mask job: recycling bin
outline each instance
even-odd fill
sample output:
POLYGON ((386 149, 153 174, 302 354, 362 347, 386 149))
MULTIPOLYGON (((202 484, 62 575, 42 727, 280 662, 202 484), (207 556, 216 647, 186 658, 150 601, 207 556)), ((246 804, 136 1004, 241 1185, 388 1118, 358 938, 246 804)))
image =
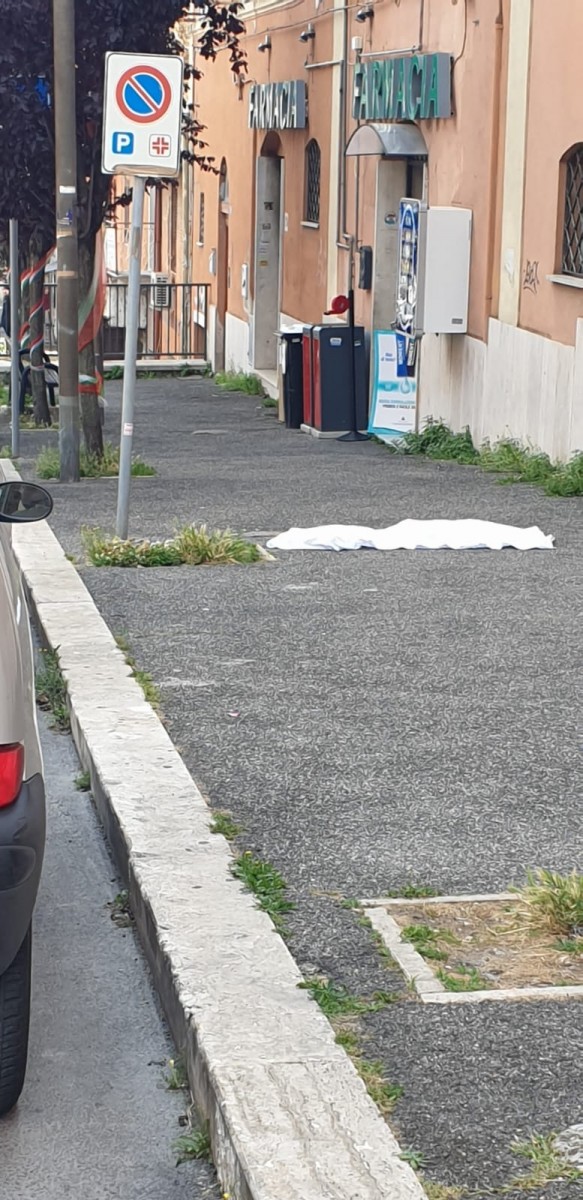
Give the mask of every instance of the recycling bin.
POLYGON ((303 335, 301 329, 281 330, 280 334, 283 350, 282 356, 284 417, 286 428, 300 429, 303 419, 303 335))

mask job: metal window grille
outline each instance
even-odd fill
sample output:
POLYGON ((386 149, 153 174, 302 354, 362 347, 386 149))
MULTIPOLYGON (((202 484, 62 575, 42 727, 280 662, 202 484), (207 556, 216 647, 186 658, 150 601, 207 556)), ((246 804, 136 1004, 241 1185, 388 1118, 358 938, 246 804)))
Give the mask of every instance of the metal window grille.
POLYGON ((305 158, 306 183, 305 188, 305 220, 310 223, 319 225, 320 209, 321 153, 317 141, 311 140, 306 147, 305 158))
POLYGON ((562 270, 565 274, 583 276, 583 146, 578 146, 571 154, 566 162, 565 205, 563 239, 562 270))

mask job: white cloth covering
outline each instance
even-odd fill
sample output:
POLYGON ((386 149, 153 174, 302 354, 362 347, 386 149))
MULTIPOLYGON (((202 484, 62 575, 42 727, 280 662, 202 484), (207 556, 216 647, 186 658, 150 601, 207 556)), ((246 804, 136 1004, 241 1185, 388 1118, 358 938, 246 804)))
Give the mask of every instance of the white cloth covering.
POLYGON ((444 520, 421 520, 407 519, 381 530, 352 525, 327 525, 305 529, 293 528, 271 539, 267 544, 268 550, 354 550, 363 548, 380 550, 413 549, 451 549, 455 550, 486 549, 498 550, 509 548, 521 550, 552 549, 554 541, 553 535, 546 535, 537 527, 519 528, 476 519, 444 520))

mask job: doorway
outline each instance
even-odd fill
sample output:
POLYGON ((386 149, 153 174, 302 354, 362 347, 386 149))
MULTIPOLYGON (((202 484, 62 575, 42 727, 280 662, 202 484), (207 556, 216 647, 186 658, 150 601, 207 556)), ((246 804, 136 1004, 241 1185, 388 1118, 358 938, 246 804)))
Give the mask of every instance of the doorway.
POLYGON ((225 159, 222 159, 220 171, 217 251, 217 296, 215 342, 215 371, 224 371, 226 364, 225 346, 226 342, 226 317, 228 308, 229 276, 229 217, 230 213, 228 173, 225 159))
POLYGON ((253 364, 256 370, 276 371, 278 362, 278 331, 280 311, 282 249, 282 231, 283 163, 280 140, 277 134, 269 133, 265 139, 260 156, 257 162, 255 253, 253 364))

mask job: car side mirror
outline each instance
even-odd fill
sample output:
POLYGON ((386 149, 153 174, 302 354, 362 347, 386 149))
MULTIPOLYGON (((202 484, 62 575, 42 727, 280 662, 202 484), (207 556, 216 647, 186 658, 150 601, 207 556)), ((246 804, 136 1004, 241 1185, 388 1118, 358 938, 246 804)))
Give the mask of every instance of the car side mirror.
POLYGON ((35 522, 46 519, 50 514, 53 508, 53 501, 51 495, 39 485, 21 481, 13 481, 0 484, 0 523, 18 523, 35 522))

